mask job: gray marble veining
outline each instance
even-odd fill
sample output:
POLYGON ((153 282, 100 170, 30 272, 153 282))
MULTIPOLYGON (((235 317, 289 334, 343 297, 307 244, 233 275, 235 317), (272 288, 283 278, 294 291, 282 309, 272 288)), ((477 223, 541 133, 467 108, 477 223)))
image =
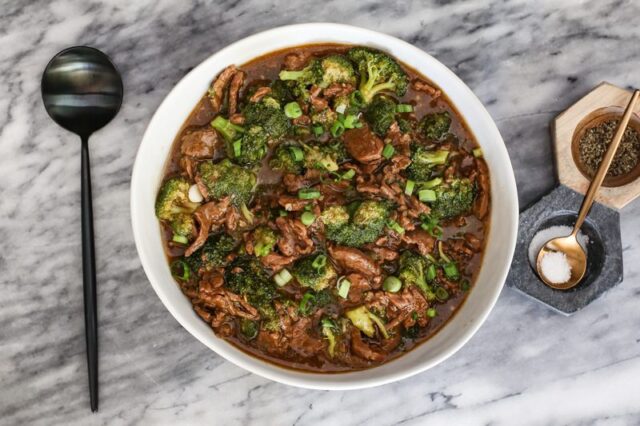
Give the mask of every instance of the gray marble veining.
POLYGON ((572 318, 563 317, 507 288, 487 321, 475 337, 450 360, 429 371, 402 382, 368 390, 348 392, 309 391, 277 384, 245 372, 215 355, 183 330, 164 308, 149 285, 137 259, 129 219, 129 180, 134 156, 146 124, 166 93, 189 69, 230 42, 273 26, 310 21, 338 21, 382 31, 411 42, 438 58, 460 76, 484 102, 500 128, 512 158, 523 206, 537 199, 555 185, 548 125, 551 119, 603 79, 622 86, 637 86, 640 63, 640 3, 634 0, 568 1, 481 0, 446 2, 332 1, 323 2, 203 1, 40 1, 4 0, 0 9, 0 360, 0 424, 116 424, 455 424, 640 424, 640 264, 640 201, 633 202, 621 212, 625 281, 572 318), (51 55, 73 44, 90 44, 108 52, 123 73, 126 95, 123 107, 115 121, 92 137, 91 147, 99 289, 101 406, 98 414, 89 413, 84 345, 79 230, 79 141, 47 119, 38 93, 41 73, 51 55))

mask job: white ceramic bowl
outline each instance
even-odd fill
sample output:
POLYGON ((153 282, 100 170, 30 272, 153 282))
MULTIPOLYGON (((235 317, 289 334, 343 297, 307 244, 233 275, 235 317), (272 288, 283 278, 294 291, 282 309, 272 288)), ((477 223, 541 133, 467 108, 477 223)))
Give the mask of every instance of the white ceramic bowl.
POLYGON ((465 344, 483 323, 497 300, 509 269, 516 240, 518 217, 518 202, 514 175, 505 145, 494 122, 479 100, 456 75, 435 59, 421 50, 399 39, 369 30, 337 24, 314 23, 281 27, 250 36, 215 53, 185 76, 167 96, 154 115, 145 133, 137 155, 132 176, 131 199, 132 226, 140 259, 151 284, 162 302, 183 327, 199 340, 218 354, 237 365, 254 373, 279 382, 300 387, 323 389, 354 389, 374 386, 402 379, 433 367, 453 354, 465 344), (214 335, 210 327, 195 314, 190 303, 173 280, 164 254, 158 222, 154 214, 154 200, 162 178, 162 171, 173 141, 182 124, 217 74, 229 64, 242 64, 260 55, 285 47, 320 42, 333 42, 371 46, 388 52, 425 75, 445 92, 465 120, 481 146, 490 169, 492 194, 491 227, 483 263, 477 282, 457 314, 434 337, 397 359, 376 368, 343 374, 320 374, 300 372, 282 368, 250 356, 214 335))

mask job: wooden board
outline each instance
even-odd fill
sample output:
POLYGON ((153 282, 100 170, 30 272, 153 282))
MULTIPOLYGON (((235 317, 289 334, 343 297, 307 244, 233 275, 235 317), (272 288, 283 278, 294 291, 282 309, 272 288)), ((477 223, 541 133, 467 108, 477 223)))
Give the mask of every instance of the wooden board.
MULTIPOLYGON (((572 154, 572 142, 574 134, 581 122, 594 111, 603 108, 619 108, 623 110, 626 106, 633 92, 618 87, 607 82, 603 82, 581 99, 555 118, 553 130, 555 157, 559 180, 563 184, 583 194, 587 191, 590 181, 579 171, 572 154)), ((617 209, 620 209, 640 195, 640 178, 618 187, 601 187, 596 197, 596 201, 617 209)), ((633 110, 637 116, 640 112, 640 104, 633 110)))

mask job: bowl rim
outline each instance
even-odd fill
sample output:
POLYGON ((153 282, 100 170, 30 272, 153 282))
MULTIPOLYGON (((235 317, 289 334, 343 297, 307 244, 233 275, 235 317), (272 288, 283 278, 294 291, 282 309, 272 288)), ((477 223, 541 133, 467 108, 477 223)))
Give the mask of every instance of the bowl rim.
MULTIPOLYGON (((331 23, 305 23, 278 27, 254 34, 237 41, 210 55, 183 77, 165 97, 157 108, 148 124, 137 152, 132 172, 130 198, 132 227, 137 251, 144 271, 152 287, 164 305, 183 328, 220 356, 242 368, 255 374, 280 383, 309 389, 338 390, 361 389, 398 381, 427 370, 449 358, 467 343, 485 321, 495 304, 504 285, 516 244, 519 212, 515 177, 505 144, 494 121, 477 97, 463 81, 443 64, 424 51, 398 38, 371 30, 348 25, 331 23), (419 361, 414 365, 381 374, 371 373, 408 356, 418 347, 383 365, 364 370, 337 374, 316 373, 287 369, 245 353, 211 333, 205 333, 180 311, 159 283, 162 279, 159 272, 152 266, 152 260, 145 247, 145 237, 141 229, 144 218, 141 213, 141 203, 136 189, 143 190, 139 183, 143 175, 143 163, 141 159, 143 148, 150 144, 152 129, 161 125, 160 116, 191 78, 204 69, 210 68, 217 58, 278 34, 290 36, 302 32, 313 34, 317 41, 300 43, 294 37, 285 45, 290 47, 312 43, 340 43, 326 34, 347 33, 363 37, 371 41, 370 45, 390 50, 394 47, 405 49, 420 57, 448 78, 451 86, 460 91, 462 96, 473 105, 491 139, 507 178, 500 182, 500 190, 511 204, 500 208, 506 215, 507 223, 501 224, 509 238, 500 241, 505 255, 499 263, 496 279, 489 291, 485 305, 474 319, 464 324, 464 330, 443 350, 425 361, 419 361)), ((263 47, 252 58, 283 48, 279 47, 263 47)), ((454 316, 429 340, 433 340, 454 320, 454 316)), ((403 61, 429 78, 429 72, 424 72, 407 61, 403 61)), ((490 235, 494 225, 493 211, 495 207, 492 202, 492 217, 490 223, 490 235)), ((471 132, 477 137, 467 118, 461 113, 471 132)), ((497 189, 492 177, 492 200, 497 189)), ((456 109, 461 109, 452 101, 456 109)), ((446 95, 448 89, 442 88, 446 95)), ((172 133, 171 141, 176 137, 172 133)), ((469 297, 463 306, 469 302, 469 297)))

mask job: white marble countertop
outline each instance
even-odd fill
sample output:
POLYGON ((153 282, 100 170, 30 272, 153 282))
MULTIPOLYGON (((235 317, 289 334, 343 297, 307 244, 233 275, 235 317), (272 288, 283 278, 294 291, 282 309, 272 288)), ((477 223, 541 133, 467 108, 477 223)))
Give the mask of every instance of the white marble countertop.
POLYGON ((149 285, 137 258, 129 218, 129 179, 136 149, 151 115, 172 86, 192 67, 230 42, 262 30, 289 23, 336 20, 389 33, 418 46, 445 63, 471 87, 489 109, 506 141, 516 172, 522 206, 536 199, 555 185, 548 125, 551 119, 603 79, 622 86, 639 86, 640 50, 640 3, 634 0, 542 1, 393 2, 362 1, 297 2, 225 1, 214 4, 146 0, 109 2, 60 0, 24 2, 8 0, 0 9, 0 350, 0 424, 116 424, 410 424, 451 425, 474 424, 640 424, 640 200, 622 210, 622 237, 625 267, 625 281, 572 318, 563 317, 510 289, 505 289, 489 319, 473 339, 451 359, 429 371, 398 383, 362 391, 340 392, 309 391, 277 384, 249 373, 221 359, 188 334, 168 313, 149 285), (79 142, 56 125, 45 115, 39 93, 40 75, 50 56, 73 44, 89 44, 107 51, 123 73, 126 93, 124 105, 116 120, 93 137, 91 145, 98 273, 100 337, 100 412, 91 415, 88 405, 81 281, 79 142))

